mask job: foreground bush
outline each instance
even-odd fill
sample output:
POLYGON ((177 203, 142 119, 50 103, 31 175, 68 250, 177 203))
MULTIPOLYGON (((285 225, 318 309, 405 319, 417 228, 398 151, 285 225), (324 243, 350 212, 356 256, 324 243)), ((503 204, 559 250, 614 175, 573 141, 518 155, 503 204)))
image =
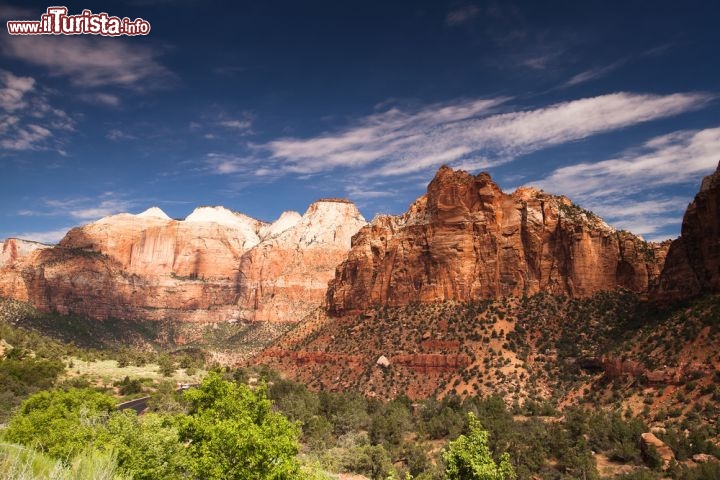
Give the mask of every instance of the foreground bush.
POLYGON ((190 389, 184 396, 190 401, 190 414, 185 418, 182 430, 183 439, 190 442, 191 468, 196 477, 207 479, 285 480, 300 478, 300 466, 296 459, 299 448, 299 427, 272 409, 272 402, 266 398, 265 389, 253 390, 247 386, 226 381, 216 374, 212 373, 205 378, 199 389, 190 389))
POLYGON ((5 433, 5 438, 9 441, 32 447, 56 459, 67 460, 75 457, 93 443, 103 428, 106 420, 115 408, 115 400, 109 396, 90 389, 71 389, 39 392, 33 395, 23 402, 18 411, 12 418, 5 433))

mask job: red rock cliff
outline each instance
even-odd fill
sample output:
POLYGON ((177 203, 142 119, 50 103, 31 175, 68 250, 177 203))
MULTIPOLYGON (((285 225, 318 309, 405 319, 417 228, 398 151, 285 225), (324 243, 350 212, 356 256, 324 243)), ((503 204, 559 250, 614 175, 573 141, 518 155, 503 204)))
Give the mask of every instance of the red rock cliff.
POLYGON ((703 179, 700 190, 688 207, 684 216, 680 237, 672 242, 660 280, 657 296, 663 299, 680 299, 694 296, 704 293, 720 293, 720 164, 716 171, 703 179))
POLYGON ((614 230, 597 217, 573 205, 567 198, 554 196, 529 188, 522 188, 511 194, 503 193, 486 172, 476 175, 442 166, 428 187, 427 194, 419 198, 403 216, 379 216, 355 236, 346 261, 339 267, 326 295, 329 312, 336 315, 367 308, 372 305, 400 306, 416 302, 432 302, 442 300, 463 300, 528 295, 543 291, 572 296, 586 296, 598 291, 621 287, 644 293, 659 275, 667 246, 649 244, 631 234, 614 230))

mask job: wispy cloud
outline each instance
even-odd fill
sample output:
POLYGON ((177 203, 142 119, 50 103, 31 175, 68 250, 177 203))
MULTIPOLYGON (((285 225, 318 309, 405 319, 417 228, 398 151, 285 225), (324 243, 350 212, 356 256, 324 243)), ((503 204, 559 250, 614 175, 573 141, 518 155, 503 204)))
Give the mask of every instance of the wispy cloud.
POLYGON ((88 103, 112 107, 116 107, 120 105, 120 98, 116 95, 105 93, 96 92, 98 93, 89 93, 80 95, 80 99, 88 103))
MULTIPOLYGON (((358 168, 377 163, 385 163, 391 166, 405 158, 420 158, 419 154, 438 140, 455 136, 474 118, 487 114, 509 99, 495 98, 437 104, 413 111, 406 111, 396 108, 362 118, 350 126, 335 133, 330 133, 307 139, 286 138, 273 141, 258 148, 270 151, 272 157, 283 171, 297 173, 311 173, 329 170, 340 167, 358 168)), ((437 148, 427 152, 435 152, 437 148)))
POLYGON ((74 209, 69 212, 72 217, 82 220, 89 220, 98 219, 107 216, 129 211, 128 210, 133 203, 127 201, 109 200, 104 200, 95 206, 86 208, 80 208, 74 209))
POLYGON ((66 228, 62 228, 45 231, 13 233, 7 236, 13 238, 17 238, 48 244, 55 244, 59 242, 72 227, 68 227, 66 228))
POLYGON ((135 136, 124 131, 119 129, 110 129, 106 135, 106 138, 113 141, 128 140, 132 140, 137 138, 135 136))
POLYGON ((39 88, 34 78, 25 76, 17 76, 10 72, 0 70, 0 149, 16 151, 43 150, 54 149, 59 152, 64 152, 62 147, 63 141, 56 134, 74 130, 74 121, 66 112, 51 105, 47 93, 39 88))
POLYGON ((390 197, 395 195, 395 193, 386 189, 378 189, 376 190, 365 188, 359 185, 348 185, 345 189, 348 196, 354 199, 360 199, 360 200, 386 197, 390 197))
MULTIPOLYGON (((682 93, 667 95, 616 93, 560 103, 532 110, 498 113, 497 109, 510 100, 503 98, 464 101, 432 105, 412 112, 395 108, 359 119, 353 124, 336 132, 305 139, 286 138, 255 146, 256 154, 269 153, 269 158, 262 159, 266 166, 279 172, 305 174, 344 168, 363 171, 358 175, 373 176, 394 176, 433 169, 444 163, 452 165, 473 165, 477 168, 486 168, 508 162, 522 155, 564 143, 701 108, 714 99, 711 95, 700 93, 682 93)), ((240 171, 253 163, 245 160, 226 170, 227 174, 240 171)))
POLYGON ((565 87, 569 87, 584 83, 606 76, 626 63, 627 59, 625 59, 604 66, 596 67, 580 72, 569 79, 563 86, 565 87))
POLYGON ((559 168, 546 178, 530 183, 555 192, 562 192, 597 213, 605 217, 618 227, 627 229, 636 233, 657 238, 662 228, 679 222, 688 200, 676 198, 657 200, 655 191, 659 188, 693 182, 700 176, 711 172, 720 160, 720 127, 701 130, 680 131, 654 138, 644 143, 641 147, 628 150, 615 158, 593 163, 583 163, 559 168))
POLYGON ((89 36, 12 36, 5 39, 2 46, 3 54, 48 69, 51 75, 67 77, 75 85, 80 87, 121 86, 141 90, 151 87, 157 87, 173 78, 171 73, 157 61, 160 51, 137 45, 115 38, 101 38, 89 36))
POLYGON ((206 161, 212 173, 219 174, 230 174, 240 172, 247 172, 255 168, 255 164, 252 158, 221 153, 209 153, 206 158, 206 161))
POLYGON ((22 127, 16 128, 14 134, 8 138, 3 138, 0 142, 0 146, 5 149, 12 150, 34 150, 39 148, 38 145, 52 135, 51 131, 44 127, 34 124, 29 124, 22 127))
POLYGON ((452 27, 467 23, 479 15, 481 11, 480 8, 474 5, 468 5, 450 11, 445 18, 445 25, 452 27))
POLYGON ((244 131, 249 130, 252 126, 252 121, 248 119, 244 119, 240 120, 236 119, 226 120, 220 122, 220 125, 227 128, 244 131))
POLYGON ((562 49, 557 49, 553 48, 551 49, 541 49, 541 51, 533 51, 523 54, 518 57, 517 62, 520 66, 534 70, 546 70, 566 52, 562 49))
POLYGON ((129 211, 135 205, 134 201, 129 200, 122 198, 111 192, 107 192, 97 197, 83 197, 59 199, 45 199, 41 201, 41 206, 35 209, 26 209, 18 211, 17 214, 21 216, 63 216, 82 221, 92 220, 96 220, 106 216, 129 211))
POLYGON ((29 77, 16 76, 9 72, 5 71, 0 71, 0 80, 3 86, 0 89, 0 109, 10 112, 27 107, 27 99, 26 94, 34 89, 35 81, 33 78, 29 77))
POLYGON ((241 112, 236 115, 229 115, 224 111, 216 112, 203 115, 198 120, 189 122, 188 129, 191 131, 201 135, 206 139, 214 139, 221 138, 230 134, 235 136, 239 135, 246 136, 254 134, 253 127, 255 117, 253 113, 248 111, 241 112))

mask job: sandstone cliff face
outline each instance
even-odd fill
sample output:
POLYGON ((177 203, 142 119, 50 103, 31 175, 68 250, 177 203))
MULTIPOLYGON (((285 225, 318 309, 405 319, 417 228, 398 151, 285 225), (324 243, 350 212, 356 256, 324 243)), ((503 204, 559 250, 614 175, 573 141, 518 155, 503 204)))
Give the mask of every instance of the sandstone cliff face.
POLYGON ((298 217, 295 224, 281 232, 272 234, 255 247, 242 256, 240 264, 241 277, 239 305, 243 306, 243 317, 255 320, 267 321, 278 318, 299 321, 322 303, 330 281, 338 264, 344 259, 350 247, 351 238, 366 222, 354 204, 345 201, 326 200, 313 203, 302 217, 298 217))
POLYGON ((720 292, 720 164, 717 171, 703 179, 700 190, 688 207, 684 216, 680 237, 672 242, 660 280, 657 296, 662 299, 678 299, 692 297, 700 294, 720 292))
POLYGON ((156 207, 138 215, 120 214, 71 230, 55 248, 38 248, 36 253, 20 254, 31 247, 18 248, 15 241, 5 241, 0 274, 0 295, 29 301, 41 309, 80 313, 95 318, 125 318, 211 322, 233 320, 298 321, 322 303, 329 279, 349 248, 351 236, 365 223, 353 205, 339 202, 316 202, 303 217, 294 212, 286 212, 275 223, 267 224, 220 207, 200 207, 182 221, 172 220, 156 207))
POLYGON ((465 300, 528 295, 543 291, 576 297, 621 287, 644 293, 660 273, 667 246, 649 244, 629 233, 615 231, 597 217, 573 205, 567 198, 550 195, 534 189, 522 188, 511 194, 503 193, 486 172, 473 176, 465 172, 442 167, 428 187, 427 194, 419 198, 403 216, 380 216, 355 236, 347 259, 338 269, 326 295, 329 311, 336 315, 362 310, 373 305, 401 306, 416 302, 432 302, 444 300, 465 300))
POLYGON ((9 238, 4 242, 0 243, 0 291, 3 295, 23 301, 28 301, 29 297, 28 287, 22 276, 22 271, 26 266, 35 262, 40 252, 51 247, 40 243, 13 238, 9 238))
POLYGON ((234 280, 237 274, 240 256, 259 242, 258 231, 263 227, 263 223, 221 207, 199 207, 183 221, 172 220, 156 207, 138 215, 122 214, 107 217, 88 225, 72 229, 60 242, 61 247, 100 253, 117 262, 125 272, 145 277, 168 276, 211 279, 222 278, 234 280))

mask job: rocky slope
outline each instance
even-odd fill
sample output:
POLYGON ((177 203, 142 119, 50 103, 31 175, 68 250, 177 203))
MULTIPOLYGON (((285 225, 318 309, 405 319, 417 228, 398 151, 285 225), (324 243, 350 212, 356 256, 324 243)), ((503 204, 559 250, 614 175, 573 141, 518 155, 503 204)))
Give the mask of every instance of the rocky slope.
POLYGON ((564 197, 554 196, 534 189, 522 188, 511 194, 504 193, 485 172, 476 176, 442 166, 428 187, 427 194, 420 197, 403 216, 380 216, 358 233, 346 260, 338 269, 327 293, 328 310, 335 315, 363 310, 376 305, 398 306, 447 300, 463 301, 529 295, 542 291, 574 297, 588 296, 598 291, 622 288, 644 293, 660 274, 667 246, 648 243, 631 234, 613 229, 591 213, 581 209, 564 197))
MULTIPOLYGON (((328 289, 328 314, 319 314, 291 331, 255 359, 319 389, 357 389, 369 395, 392 397, 403 393, 417 399, 432 395, 500 394, 510 403, 532 399, 566 406, 585 399, 609 404, 623 397, 624 405, 637 413, 646 408, 659 414, 671 408, 684 416, 692 407, 686 399, 701 403, 720 399, 715 389, 720 365, 720 298, 718 294, 720 172, 707 177, 685 216, 681 239, 652 245, 626 232, 615 231, 595 216, 565 199, 527 188, 505 195, 485 173, 475 176, 442 168, 429 186, 427 194, 416 201, 402 217, 379 217, 353 237, 353 246, 328 289), (659 294, 678 298, 707 293, 701 298, 675 305, 653 301, 659 294)), ((709 409, 704 422, 717 417, 715 410, 709 409)))
POLYGON ((688 207, 684 216, 680 237, 673 242, 669 250, 657 293, 658 297, 665 300, 680 299, 699 295, 699 294, 720 292, 720 164, 716 171, 703 179, 700 190, 688 207))
POLYGON ((270 225, 221 207, 199 207, 183 221, 173 220, 156 207, 137 215, 125 214, 114 215, 72 230, 53 248, 17 247, 17 241, 4 242, 9 260, 0 265, 0 295, 27 301, 44 310, 56 310, 62 313, 72 312, 100 319, 113 317, 118 318, 212 322, 236 320, 297 321, 322 303, 328 280, 349 249, 351 237, 365 222, 354 205, 336 201, 320 201, 311 205, 305 216, 288 211, 270 225))

